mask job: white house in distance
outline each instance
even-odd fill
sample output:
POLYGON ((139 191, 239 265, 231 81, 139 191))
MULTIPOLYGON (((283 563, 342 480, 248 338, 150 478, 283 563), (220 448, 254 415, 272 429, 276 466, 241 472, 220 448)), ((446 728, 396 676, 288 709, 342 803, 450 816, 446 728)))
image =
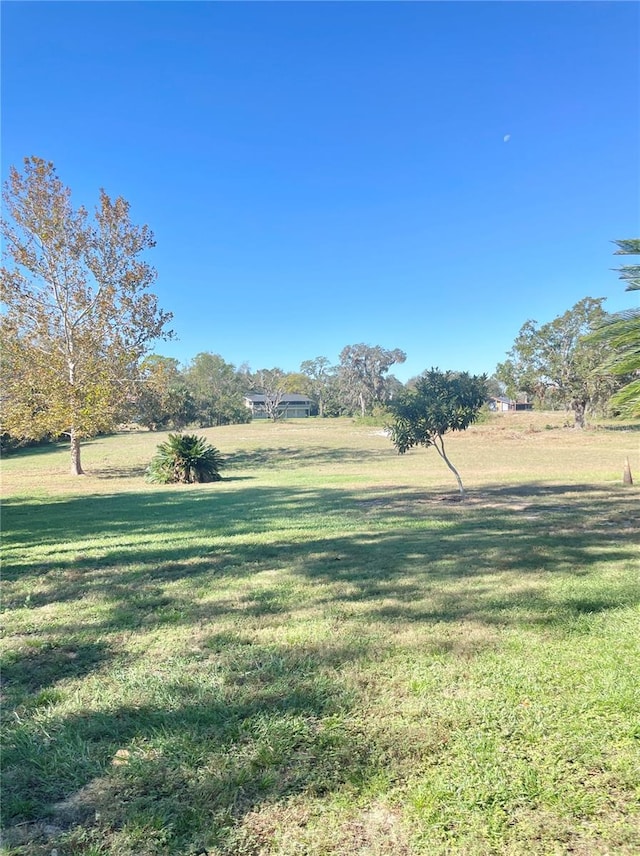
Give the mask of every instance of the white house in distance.
POLYGON ((529 402, 512 400, 505 396, 497 396, 489 398, 489 409, 493 411, 504 412, 513 411, 532 410, 532 404, 529 402))
MULTIPOLYGON (((294 393, 285 393, 277 404, 278 412, 278 418, 300 418, 309 417, 313 402, 306 396, 294 393)), ((270 418, 265 403, 268 397, 263 394, 246 394, 244 397, 245 404, 251 411, 253 419, 270 418)))

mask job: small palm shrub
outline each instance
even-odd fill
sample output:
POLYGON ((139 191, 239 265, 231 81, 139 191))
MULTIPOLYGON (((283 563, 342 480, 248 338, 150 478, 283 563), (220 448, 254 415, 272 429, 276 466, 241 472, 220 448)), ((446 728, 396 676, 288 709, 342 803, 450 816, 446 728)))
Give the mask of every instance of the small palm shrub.
POLYGON ((167 440, 157 446, 157 452, 147 470, 147 481, 158 484, 208 482, 221 480, 219 470, 223 462, 221 453, 202 436, 183 434, 169 434, 167 440))

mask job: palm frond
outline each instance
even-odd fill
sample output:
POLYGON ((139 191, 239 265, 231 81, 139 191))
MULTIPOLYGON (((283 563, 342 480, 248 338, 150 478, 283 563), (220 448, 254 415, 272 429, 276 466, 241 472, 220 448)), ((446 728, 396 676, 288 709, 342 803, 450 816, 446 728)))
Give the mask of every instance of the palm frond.
POLYGON ((166 441, 158 445, 156 454, 147 470, 147 482, 159 484, 206 482, 217 481, 221 479, 219 471, 223 463, 222 454, 203 437, 185 434, 169 434, 166 441))

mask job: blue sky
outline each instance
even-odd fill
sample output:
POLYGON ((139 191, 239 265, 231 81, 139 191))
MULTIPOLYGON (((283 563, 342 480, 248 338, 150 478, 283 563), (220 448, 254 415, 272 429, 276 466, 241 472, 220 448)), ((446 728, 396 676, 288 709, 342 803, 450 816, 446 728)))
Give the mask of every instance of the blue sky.
POLYGON ((159 271, 155 289, 163 308, 173 312, 178 341, 158 344, 156 351, 186 362, 202 350, 216 352, 232 363, 297 370, 301 361, 323 355, 335 362, 343 346, 360 342, 405 350, 409 358, 395 372, 403 381, 429 367, 492 373, 527 318, 546 323, 585 296, 606 297, 610 312, 632 304, 615 272, 612 239, 638 236, 640 215, 639 6, 624 2, 222 2, 6 2, 2 3, 2 178, 28 154, 52 160, 77 204, 94 205, 100 187, 129 199, 133 222, 150 224, 158 242, 149 259, 159 271))

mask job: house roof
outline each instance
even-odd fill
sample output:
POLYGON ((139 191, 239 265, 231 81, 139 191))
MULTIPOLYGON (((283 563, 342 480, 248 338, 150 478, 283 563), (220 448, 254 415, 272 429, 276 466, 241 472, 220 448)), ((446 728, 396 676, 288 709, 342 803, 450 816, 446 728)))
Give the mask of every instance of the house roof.
MULTIPOLYGON (((311 400, 306 396, 295 393, 285 393, 280 400, 280 404, 310 404, 311 400)), ((267 396, 263 394, 246 394, 244 398, 255 403, 263 403, 267 400, 267 396)))
POLYGON ((525 404, 529 403, 521 398, 517 399, 512 399, 506 396, 490 396, 489 399, 491 401, 498 402, 506 404, 525 404))

